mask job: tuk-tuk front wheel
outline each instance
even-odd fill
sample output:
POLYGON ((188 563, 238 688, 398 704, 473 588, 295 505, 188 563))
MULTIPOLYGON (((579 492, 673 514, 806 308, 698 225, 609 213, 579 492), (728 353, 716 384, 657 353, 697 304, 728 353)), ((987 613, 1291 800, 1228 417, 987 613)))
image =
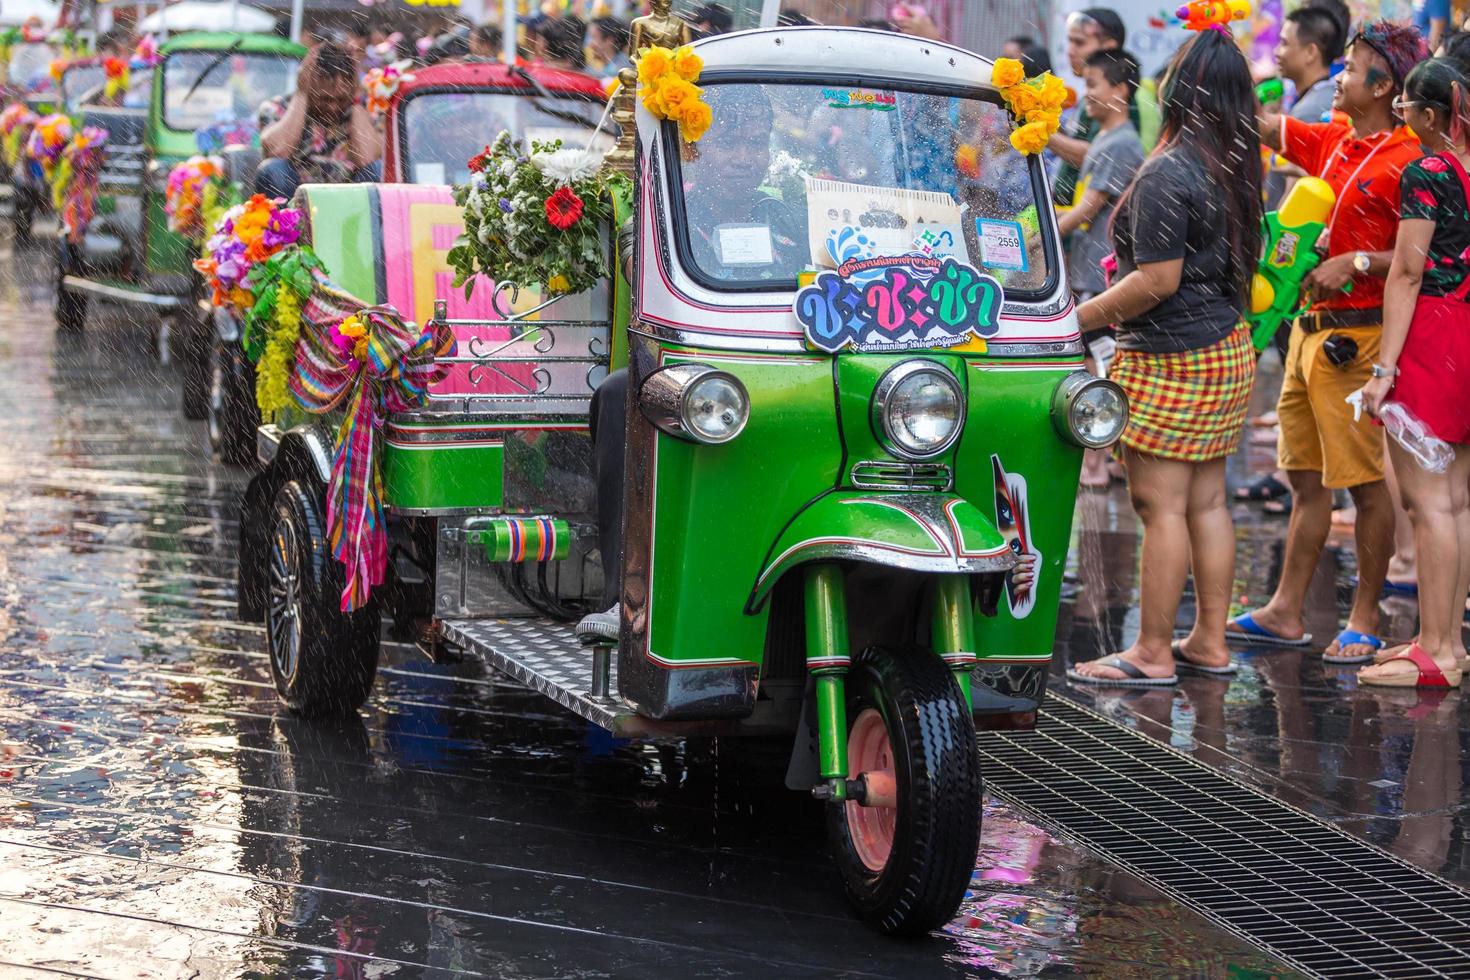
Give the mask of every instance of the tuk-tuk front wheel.
POLYGON ((374 682, 380 646, 380 616, 375 600, 353 614, 340 611, 340 596, 345 584, 344 566, 332 556, 320 507, 306 486, 292 479, 283 485, 276 496, 267 553, 266 641, 273 680, 280 697, 293 711, 306 716, 337 716, 355 711, 366 700, 374 682))
POLYGON ((972 717, 947 664, 928 650, 874 647, 856 658, 847 677, 849 778, 862 776, 867 790, 864 802, 848 801, 829 804, 828 824, 833 853, 849 899, 860 917, 883 933, 920 936, 950 920, 956 914, 973 872, 979 844, 982 781, 972 717))

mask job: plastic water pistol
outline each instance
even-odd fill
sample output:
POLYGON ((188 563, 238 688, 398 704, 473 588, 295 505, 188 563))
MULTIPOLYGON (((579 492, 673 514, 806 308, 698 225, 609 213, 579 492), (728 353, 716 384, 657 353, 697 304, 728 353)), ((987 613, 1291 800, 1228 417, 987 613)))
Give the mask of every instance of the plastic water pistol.
POLYGON ((1267 347, 1282 324, 1296 318, 1305 306, 1301 299, 1304 278, 1321 262, 1322 255, 1317 247, 1335 202, 1335 195, 1330 185, 1317 177, 1304 177, 1297 181, 1277 211, 1267 213, 1264 219, 1265 249, 1252 283, 1250 312, 1246 318, 1251 325, 1253 345, 1259 352, 1267 347))
POLYGON ((1251 3, 1246 0, 1190 0, 1176 10, 1175 15, 1187 30, 1198 31, 1214 28, 1228 30, 1231 21, 1249 18, 1252 12, 1251 3))

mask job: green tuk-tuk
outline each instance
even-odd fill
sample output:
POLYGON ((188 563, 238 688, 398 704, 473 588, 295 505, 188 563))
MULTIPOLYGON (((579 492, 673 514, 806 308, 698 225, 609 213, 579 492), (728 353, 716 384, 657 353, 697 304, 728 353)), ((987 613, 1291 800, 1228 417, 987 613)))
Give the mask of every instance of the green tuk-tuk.
MULTIPOLYGON (((82 105, 83 124, 107 129, 106 154, 99 177, 96 215, 79 246, 63 240, 57 250, 56 321, 61 331, 83 330, 92 298, 125 304, 160 316, 169 329, 161 341, 165 348, 182 348, 186 339, 206 336, 192 322, 209 314, 192 264, 197 248, 170 230, 164 208, 167 177, 175 164, 200 152, 200 136, 214 128, 254 127, 258 110, 267 100, 291 93, 304 47, 271 35, 227 33, 192 33, 177 36, 162 45, 145 106, 82 105)), ((184 392, 186 415, 203 418, 205 391, 202 354, 183 357, 186 369, 184 392)))
POLYGON ((340 286, 380 303, 385 279, 404 274, 435 294, 430 326, 454 331, 460 343, 424 407, 382 418, 381 481, 392 528, 387 584, 360 610, 342 612, 343 566, 332 557, 323 502, 332 462, 329 429, 284 418, 260 430, 265 469, 249 486, 241 516, 240 613, 265 624, 272 673, 283 700, 305 714, 355 709, 370 693, 378 657, 380 614, 433 617, 425 645, 433 656, 473 655, 616 735, 647 739, 779 733, 792 741, 786 782, 827 806, 833 855, 857 914, 886 933, 921 934, 954 915, 974 871, 982 810, 976 727, 1029 726, 1045 690, 1083 448, 1112 445, 1126 424, 1127 403, 1118 387, 1087 373, 1041 161, 1010 148, 1011 120, 982 57, 941 43, 865 29, 802 28, 741 32, 696 42, 713 123, 697 145, 643 107, 621 113, 632 192, 618 199, 611 298, 594 291, 515 312, 498 292, 494 315, 472 314, 441 272, 451 212, 424 188, 306 189, 303 202, 313 246, 340 286), (589 433, 589 402, 609 369, 626 372, 626 408, 596 417, 626 439, 621 478, 609 479, 589 433), (572 623, 604 608, 607 576, 620 581, 608 642, 572 623), (412 583, 423 606, 400 598, 412 583))

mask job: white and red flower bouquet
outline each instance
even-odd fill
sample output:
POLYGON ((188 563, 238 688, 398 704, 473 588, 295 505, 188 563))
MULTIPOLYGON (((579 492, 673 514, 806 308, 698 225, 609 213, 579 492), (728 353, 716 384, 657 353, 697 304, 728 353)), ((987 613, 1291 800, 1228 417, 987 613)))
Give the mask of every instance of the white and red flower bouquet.
POLYGON ((455 284, 471 289, 475 275, 528 288, 542 288, 553 294, 581 293, 609 274, 605 230, 612 217, 613 186, 626 178, 601 174, 602 154, 573 148, 563 149, 560 142, 534 142, 529 153, 505 131, 470 162, 471 177, 467 184, 454 188, 455 200, 464 208, 464 231, 447 257, 457 273, 455 284))

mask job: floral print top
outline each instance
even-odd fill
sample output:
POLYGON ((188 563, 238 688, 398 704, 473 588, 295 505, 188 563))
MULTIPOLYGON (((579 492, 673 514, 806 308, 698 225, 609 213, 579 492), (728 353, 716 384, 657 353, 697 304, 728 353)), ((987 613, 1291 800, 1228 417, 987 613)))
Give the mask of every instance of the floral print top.
POLYGON ((1441 297, 1455 294, 1470 278, 1470 211, 1467 207, 1466 182, 1458 162, 1447 155, 1425 157, 1407 166, 1402 175, 1400 187, 1400 210, 1402 219, 1435 221, 1435 228, 1426 259, 1420 294, 1441 297))

